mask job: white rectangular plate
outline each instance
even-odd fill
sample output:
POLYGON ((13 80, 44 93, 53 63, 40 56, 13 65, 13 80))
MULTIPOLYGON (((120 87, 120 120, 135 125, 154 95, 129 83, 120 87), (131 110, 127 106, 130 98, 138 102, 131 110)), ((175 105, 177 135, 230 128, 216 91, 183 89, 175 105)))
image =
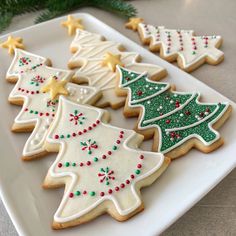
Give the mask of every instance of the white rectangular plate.
MULTIPOLYGON (((190 151, 187 155, 173 162, 161 178, 151 186, 141 191, 145 205, 145 210, 126 222, 121 223, 117 222, 107 215, 102 216, 92 222, 70 229, 59 231, 53 231, 50 227, 54 214, 61 200, 63 193, 63 188, 58 190, 42 190, 41 184, 46 173, 56 156, 52 155, 36 161, 26 163, 21 161, 20 157, 24 143, 29 134, 17 134, 11 133, 10 129, 14 119, 20 108, 7 103, 8 94, 14 86, 5 81, 5 75, 12 58, 7 54, 7 50, 1 50, 0 57, 0 107, 1 111, 0 126, 0 148, 1 152, 0 163, 0 192, 4 203, 20 235, 43 236, 54 235, 81 235, 86 236, 99 234, 104 235, 155 235, 160 233, 168 227, 206 194, 236 166, 235 148, 236 144, 236 131, 235 127, 236 121, 236 104, 226 98, 188 74, 171 65, 130 40, 92 16, 82 13, 74 15, 83 19, 86 30, 104 35, 107 39, 121 42, 128 50, 138 52, 143 56, 143 61, 157 64, 167 69, 169 74, 167 78, 163 80, 176 84, 178 91, 201 91, 203 100, 211 102, 229 101, 234 109, 232 116, 219 131, 225 140, 225 145, 216 151, 209 154, 204 154, 195 150, 190 151)), ((28 51, 50 58, 55 67, 66 68, 67 62, 70 57, 69 46, 72 39, 60 25, 62 17, 54 20, 24 29, 11 34, 22 37, 28 51)), ((125 119, 122 115, 122 109, 115 111, 110 110, 112 114, 111 124, 132 129, 137 119, 125 119)), ((151 140, 143 145, 144 149, 150 150, 151 140)), ((0 37, 0 41, 5 40, 7 36, 0 37)))

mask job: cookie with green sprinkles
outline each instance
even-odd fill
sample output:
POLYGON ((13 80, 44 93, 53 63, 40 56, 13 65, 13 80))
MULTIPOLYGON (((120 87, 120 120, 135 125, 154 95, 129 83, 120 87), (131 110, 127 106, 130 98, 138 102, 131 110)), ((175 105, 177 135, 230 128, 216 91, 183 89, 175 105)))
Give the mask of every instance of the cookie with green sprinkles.
POLYGON ((219 102, 213 103, 203 103, 199 102, 200 93, 186 93, 173 91, 170 85, 171 84, 153 81, 148 79, 147 73, 138 73, 119 66, 117 66, 118 79, 119 81, 116 91, 119 96, 127 96, 126 103, 124 110, 125 117, 139 116, 135 130, 148 138, 154 137, 153 147, 153 151, 164 153, 169 157, 174 158, 181 156, 189 151, 193 147, 207 153, 214 150, 224 143, 220 135, 216 130, 222 125, 229 116, 232 108, 228 103, 223 103, 219 102))

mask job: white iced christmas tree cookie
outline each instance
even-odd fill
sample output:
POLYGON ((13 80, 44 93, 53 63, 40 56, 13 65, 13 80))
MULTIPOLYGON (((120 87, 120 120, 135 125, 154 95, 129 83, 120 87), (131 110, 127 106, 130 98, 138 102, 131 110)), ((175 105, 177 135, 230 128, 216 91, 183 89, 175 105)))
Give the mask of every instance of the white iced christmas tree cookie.
POLYGON ((53 228, 57 229, 64 228, 85 223, 106 212, 116 219, 122 221, 126 220, 143 209, 143 204, 141 200, 140 188, 152 184, 166 168, 170 161, 161 154, 144 151, 137 148, 144 138, 133 131, 115 127, 108 124, 109 114, 102 110, 92 107, 79 105, 70 101, 63 97, 60 97, 58 111, 55 119, 49 130, 48 136, 46 140, 46 147, 48 151, 59 152, 56 160, 50 168, 44 183, 44 187, 57 187, 65 184, 65 190, 63 198, 59 207, 54 216, 53 228), (74 114, 79 114, 79 122, 74 118, 74 114))
POLYGON ((206 62, 210 64, 215 65, 219 63, 223 60, 224 56, 223 52, 217 49, 221 46, 222 42, 222 36, 194 36, 194 32, 192 31, 185 30, 167 29, 162 26, 156 27, 148 24, 140 23, 138 26, 138 31, 141 39, 143 43, 148 44, 151 51, 160 51, 160 56, 165 59, 171 62, 177 60, 178 66, 184 70, 189 72, 197 68, 201 65, 206 62))
POLYGON ((110 106, 113 108, 118 108, 124 104, 124 98, 115 96, 114 90, 116 83, 115 79, 116 75, 115 70, 117 65, 122 65, 128 68, 139 72, 146 71, 152 79, 160 79, 166 75, 166 71, 162 68, 156 65, 144 63, 139 63, 140 59, 141 59, 138 53, 134 52, 125 52, 121 44, 113 41, 105 41, 103 37, 99 35, 78 29, 75 37, 71 45, 71 51, 75 53, 69 61, 68 65, 71 69, 79 67, 74 76, 74 82, 79 83, 88 82, 89 85, 95 87, 103 93, 103 97, 96 104, 97 106, 102 107, 110 106))
POLYGON ((62 70, 49 67, 50 63, 47 59, 27 52, 19 49, 15 49, 15 56, 7 73, 7 80, 11 82, 17 82, 9 96, 9 101, 14 104, 23 105, 22 109, 15 119, 12 129, 15 132, 23 132, 32 131, 32 132, 25 145, 23 151, 23 160, 29 160, 41 156, 46 153, 44 146, 47 131, 55 115, 58 104, 58 97, 62 95, 66 95, 68 99, 72 100, 79 103, 93 103, 98 99, 101 94, 94 88, 85 86, 81 86, 68 82, 71 78, 72 74, 70 71, 62 70))

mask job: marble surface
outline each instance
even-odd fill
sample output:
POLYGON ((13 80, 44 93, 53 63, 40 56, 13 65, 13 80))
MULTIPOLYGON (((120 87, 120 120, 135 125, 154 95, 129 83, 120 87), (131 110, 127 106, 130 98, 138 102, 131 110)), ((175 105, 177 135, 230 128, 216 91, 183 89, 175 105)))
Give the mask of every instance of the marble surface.
MULTIPOLYGON (((204 65, 192 73, 192 75, 229 98, 236 103, 236 75, 236 43, 235 39, 236 35, 236 1, 234 0, 173 0, 137 0, 132 2, 138 10, 140 16, 144 17, 146 22, 156 25, 163 25, 169 28, 194 29, 197 35, 214 34, 222 35, 224 39, 224 43, 221 49, 225 52, 225 58, 224 62, 217 66, 204 65)), ((211 235, 219 236, 226 235, 236 235, 236 170, 234 170, 217 186, 181 218, 161 235, 194 235, 192 236, 211 235)), ((139 43, 139 39, 137 34, 124 28, 124 20, 107 12, 90 8, 84 8, 79 11, 90 13, 133 40, 139 43)), ((17 233, 0 199, 0 236, 15 236, 17 233)), ((34 17, 39 13, 33 13, 15 17, 11 25, 6 32, 6 33, 32 25, 34 17)))

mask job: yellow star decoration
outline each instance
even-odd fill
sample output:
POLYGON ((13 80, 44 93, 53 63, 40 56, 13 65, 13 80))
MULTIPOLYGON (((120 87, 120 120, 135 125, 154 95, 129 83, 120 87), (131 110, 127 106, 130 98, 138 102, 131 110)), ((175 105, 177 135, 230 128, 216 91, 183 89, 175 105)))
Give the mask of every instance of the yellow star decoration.
POLYGON ((130 17, 129 22, 128 21, 125 25, 125 27, 134 30, 132 31, 137 31, 138 25, 140 23, 144 22, 144 19, 142 18, 131 18, 130 17))
POLYGON ((15 47, 16 48, 24 49, 23 40, 22 38, 18 37, 15 38, 10 35, 6 41, 0 44, 0 46, 4 48, 8 48, 8 53, 12 55, 14 54, 15 47))
POLYGON ((84 27, 82 24, 82 19, 77 19, 70 15, 67 16, 67 21, 62 22, 61 25, 68 28, 68 34, 71 36, 75 34, 77 28, 78 29, 82 29, 83 31, 84 27))
POLYGON ((61 94, 64 95, 68 95, 68 92, 65 86, 67 83, 67 81, 65 80, 58 81, 55 76, 52 76, 47 84, 41 88, 41 92, 50 92, 50 96, 52 100, 53 99, 57 97, 57 96, 61 94))
POLYGON ((116 65, 124 66, 124 65, 121 61, 121 55, 117 54, 119 55, 115 55, 109 52, 107 52, 104 56, 104 58, 101 64, 102 66, 106 66, 110 68, 111 70, 111 71, 115 72, 116 70, 116 65))

